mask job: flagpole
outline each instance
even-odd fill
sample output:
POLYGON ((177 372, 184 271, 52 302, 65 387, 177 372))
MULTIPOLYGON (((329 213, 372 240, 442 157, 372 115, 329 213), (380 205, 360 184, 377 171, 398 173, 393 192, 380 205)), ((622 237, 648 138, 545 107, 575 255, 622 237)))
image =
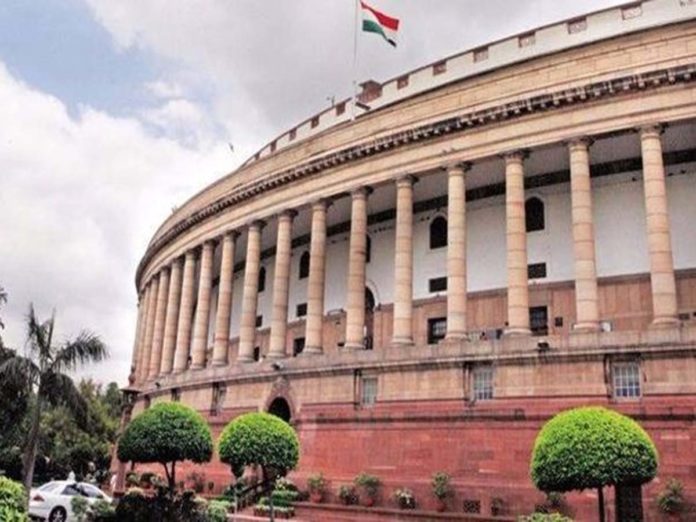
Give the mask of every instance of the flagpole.
POLYGON ((351 110, 351 120, 356 119, 356 114, 357 92, 358 88, 357 75, 358 73, 357 68, 358 46, 358 30, 360 10, 359 6, 360 0, 355 0, 354 30, 353 71, 353 88, 351 110))

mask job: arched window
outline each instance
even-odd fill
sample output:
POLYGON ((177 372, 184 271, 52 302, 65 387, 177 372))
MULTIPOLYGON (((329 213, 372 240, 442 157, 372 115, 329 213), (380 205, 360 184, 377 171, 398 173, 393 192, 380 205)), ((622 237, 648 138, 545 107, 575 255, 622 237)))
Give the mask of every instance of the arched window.
POLYGON ((446 247, 448 242, 447 227, 447 220, 441 216, 437 216, 430 224, 430 249, 434 249, 446 247))
POLYGON ((545 210, 543 201, 535 196, 530 198, 525 201, 526 232, 540 231, 545 229, 545 210))
POLYGON ((369 235, 367 235, 366 240, 366 263, 369 263, 371 260, 371 245, 372 247, 371 239, 369 235))
POLYGON ((265 290, 266 278, 266 272, 265 267, 261 266, 259 271, 258 282, 258 292, 262 292, 265 290))
POLYGON ((299 279, 304 279, 309 276, 310 264, 310 255, 308 251, 304 251, 300 258, 299 269, 299 279))

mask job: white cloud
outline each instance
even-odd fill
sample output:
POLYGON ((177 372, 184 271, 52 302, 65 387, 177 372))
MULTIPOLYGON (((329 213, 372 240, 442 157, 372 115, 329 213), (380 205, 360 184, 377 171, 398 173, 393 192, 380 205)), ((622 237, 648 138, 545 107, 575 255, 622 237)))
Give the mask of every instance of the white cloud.
POLYGON ((145 86, 146 90, 158 98, 168 99, 175 98, 180 98, 184 96, 184 91, 181 85, 161 79, 156 81, 146 83, 145 86))
MULTIPOLYGON (((198 141, 196 148, 185 147, 173 139, 154 135, 136 118, 117 118, 84 106, 74 119, 58 99, 33 89, 14 78, 0 61, 0 119, 3 123, 3 135, 0 139, 0 283, 9 293, 9 304, 1 312, 7 328, 2 334, 7 345, 22 347, 25 331, 23 321, 29 302, 33 301, 42 316, 47 317, 54 306, 58 312, 58 335, 68 337, 85 328, 101 334, 112 350, 112 360, 98 370, 101 380, 116 379, 123 382, 127 375, 134 332, 136 297, 133 280, 136 266, 156 228, 169 213, 172 206, 181 203, 197 190, 217 178, 229 168, 230 156, 225 144, 198 141)), ((195 121, 195 111, 179 110, 179 120, 195 121)), ((178 113, 173 108, 170 117, 178 113)))

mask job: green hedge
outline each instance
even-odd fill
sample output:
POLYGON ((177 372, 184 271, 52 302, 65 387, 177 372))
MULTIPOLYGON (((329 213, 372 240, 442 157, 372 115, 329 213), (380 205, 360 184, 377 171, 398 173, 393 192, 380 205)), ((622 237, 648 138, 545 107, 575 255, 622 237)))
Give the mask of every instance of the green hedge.
POLYGON ((0 521, 5 522, 26 522, 28 519, 26 512, 26 493, 23 486, 19 483, 4 477, 0 476, 0 521))
POLYGON ((230 465, 235 476, 240 477, 245 467, 251 465, 258 465, 278 476, 283 476, 297 465, 299 457, 299 441, 294 429, 280 418, 266 413, 249 413, 237 417, 226 426, 220 436, 219 443, 219 453, 221 461, 230 465))
POLYGON ((122 462, 165 463, 188 460, 199 463, 207 462, 211 459, 213 448, 211 432, 206 422, 198 412, 180 403, 158 403, 147 409, 132 420, 124 432, 118 443, 118 457, 122 462))
POLYGON ((561 492, 599 487, 608 485, 625 484, 639 485, 651 480, 656 474, 658 462, 657 451, 649 436, 635 421, 614 411, 599 407, 585 407, 562 412, 546 423, 537 437, 532 455, 531 474, 533 482, 539 490, 561 492))

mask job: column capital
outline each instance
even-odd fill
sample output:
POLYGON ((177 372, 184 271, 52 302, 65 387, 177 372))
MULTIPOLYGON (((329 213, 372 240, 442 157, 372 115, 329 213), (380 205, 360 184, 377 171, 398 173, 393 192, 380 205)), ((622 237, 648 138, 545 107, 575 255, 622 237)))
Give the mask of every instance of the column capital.
POLYGON ((170 269, 170 265, 168 264, 166 264, 159 269, 158 273, 161 274, 165 274, 169 273, 170 269))
POLYGON ((203 248, 210 247, 214 248, 215 247, 217 242, 217 238, 209 238, 205 240, 204 239, 202 246, 203 248))
POLYGON ((298 214, 297 210, 291 209, 287 209, 282 211, 277 214, 277 218, 279 221, 283 219, 292 221, 298 214))
POLYGON ((184 255, 185 259, 190 260, 195 260, 195 259, 197 255, 198 247, 193 247, 186 251, 184 255))
POLYGON ((594 141, 593 137, 587 136, 579 136, 577 137, 571 138, 565 141, 565 143, 568 147, 570 151, 578 149, 584 150, 588 148, 593 145, 594 141))
POLYGON ((529 157, 529 150, 519 149, 517 150, 509 151, 501 154, 500 157, 504 159, 506 164, 513 163, 520 163, 529 157))
POLYGON ((333 205, 333 198, 322 198, 315 200, 310 203, 312 210, 326 210, 333 205))
POLYGON ((446 171, 448 175, 462 175, 470 171, 473 165, 471 162, 453 162, 445 165, 443 168, 446 171))
POLYGON ((661 123, 654 123, 652 124, 648 124, 638 127, 638 131, 641 137, 641 138, 648 137, 658 137, 664 133, 666 125, 661 123))
POLYGON ((265 227, 267 223, 263 220, 258 219, 248 223, 247 228, 251 230, 252 229, 256 229, 260 231, 265 227))
POLYGON ((221 233, 217 238, 218 241, 223 241, 227 238, 229 238, 233 241, 236 241, 239 236, 240 236, 240 232, 236 229, 230 229, 232 230, 227 230, 221 233))
POLYGON ((361 197, 365 198, 370 195, 373 191, 372 187, 366 186, 361 186, 350 191, 351 197, 353 199, 361 197))
POLYGON ((396 179, 396 187, 403 186, 412 186, 418 182, 418 178, 411 174, 401 174, 396 179))

